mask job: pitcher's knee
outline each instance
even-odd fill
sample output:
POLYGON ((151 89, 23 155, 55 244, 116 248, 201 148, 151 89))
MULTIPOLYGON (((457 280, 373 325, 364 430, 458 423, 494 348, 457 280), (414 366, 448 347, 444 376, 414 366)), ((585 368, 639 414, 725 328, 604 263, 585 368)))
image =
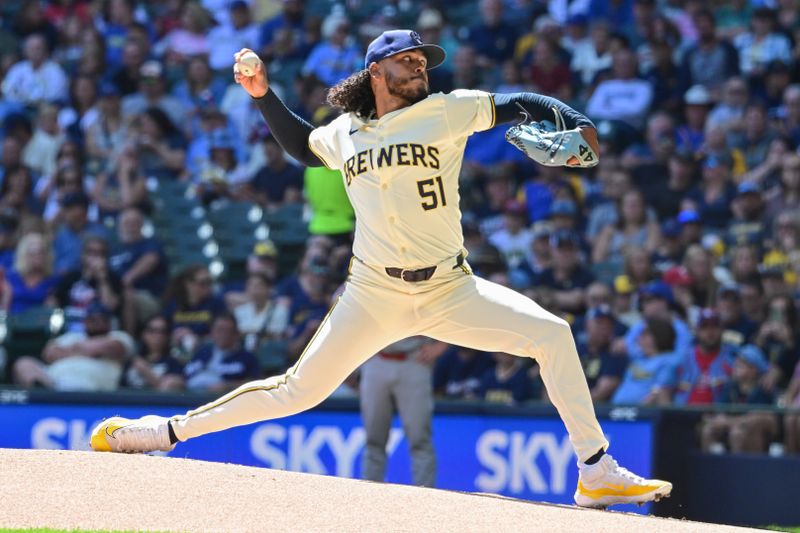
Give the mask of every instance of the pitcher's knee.
POLYGON ((297 402, 304 405, 306 409, 316 406, 327 398, 333 391, 333 389, 329 390, 323 385, 316 383, 312 383, 297 376, 292 374, 284 374, 280 379, 292 399, 297 402))

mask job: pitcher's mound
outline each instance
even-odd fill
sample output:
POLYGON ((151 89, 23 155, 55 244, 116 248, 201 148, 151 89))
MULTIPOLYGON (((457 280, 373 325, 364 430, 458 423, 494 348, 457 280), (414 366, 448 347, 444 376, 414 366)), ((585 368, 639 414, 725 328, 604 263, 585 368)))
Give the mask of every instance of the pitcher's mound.
POLYGON ((630 531, 667 532, 744 531, 731 527, 535 503, 499 497, 345 479, 183 459, 104 453, 0 449, 0 527, 47 527, 68 529, 191 532, 402 532, 503 532, 508 531, 619 532, 630 531))

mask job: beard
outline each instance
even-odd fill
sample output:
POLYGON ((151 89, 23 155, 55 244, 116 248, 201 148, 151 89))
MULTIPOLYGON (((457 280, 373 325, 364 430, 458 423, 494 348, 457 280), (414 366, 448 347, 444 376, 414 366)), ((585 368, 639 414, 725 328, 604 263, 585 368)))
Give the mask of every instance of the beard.
POLYGON ((386 84, 389 94, 395 97, 400 98, 408 102, 408 105, 412 105, 426 98, 429 93, 429 86, 427 81, 423 78, 424 84, 420 85, 411 85, 414 77, 400 78, 396 77, 390 73, 386 71, 386 84))

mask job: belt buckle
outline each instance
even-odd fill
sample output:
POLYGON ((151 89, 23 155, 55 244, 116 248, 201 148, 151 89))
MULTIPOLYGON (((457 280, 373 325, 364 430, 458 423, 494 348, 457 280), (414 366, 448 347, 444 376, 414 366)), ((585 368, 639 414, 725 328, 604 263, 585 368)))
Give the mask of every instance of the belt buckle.
POLYGON ((413 271, 405 269, 401 269, 400 275, 400 279, 403 281, 408 282, 412 282, 412 280, 409 280, 405 278, 405 274, 408 273, 412 273, 413 271))

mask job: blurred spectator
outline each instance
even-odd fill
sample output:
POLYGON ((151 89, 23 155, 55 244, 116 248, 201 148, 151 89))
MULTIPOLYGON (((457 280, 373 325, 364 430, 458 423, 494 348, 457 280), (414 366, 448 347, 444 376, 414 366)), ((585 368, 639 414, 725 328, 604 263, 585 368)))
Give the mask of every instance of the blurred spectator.
POLYGON ((161 316, 154 316, 145 323, 138 351, 128 363, 122 376, 122 386, 133 389, 154 389, 164 391, 184 389, 183 364, 172 356, 170 352, 169 332, 171 328, 167 319, 161 316))
POLYGON ((146 45, 140 40, 128 37, 123 46, 121 64, 111 77, 109 82, 105 82, 111 87, 115 89, 117 95, 126 96, 136 92, 139 87, 139 83, 141 76, 141 68, 147 58, 147 54, 146 45))
POLYGON ((781 158, 780 165, 780 183, 768 190, 765 196, 767 203, 766 211, 771 214, 774 218, 778 218, 779 214, 785 211, 793 211, 797 212, 800 208, 800 155, 796 154, 787 154, 781 158))
POLYGON ((32 137, 23 150, 23 163, 37 174, 42 175, 51 175, 56 169, 56 161, 59 150, 65 138, 59 125, 58 114, 58 108, 51 104, 39 104, 35 130, 32 137))
POLYGON ((480 0, 479 4, 480 12, 480 23, 470 28, 466 41, 477 51, 479 65, 484 68, 490 68, 499 66, 506 60, 513 56, 518 36, 517 30, 511 25, 504 21, 504 8, 502 0, 480 0))
POLYGON ((419 33, 423 42, 440 45, 446 52, 445 61, 437 68, 429 72, 429 80, 432 92, 449 92, 454 88, 452 80, 453 59, 456 55, 460 47, 459 43, 445 26, 445 22, 441 12, 433 8, 426 8, 421 11, 414 27, 419 33))
POLYGON ((676 150, 685 152, 698 153, 704 144, 704 136, 706 120, 713 104, 712 95, 703 85, 694 85, 686 91, 683 98, 684 108, 684 123, 678 126, 676 130, 676 150))
POLYGON ((653 264, 650 259, 650 255, 646 249, 640 246, 632 246, 627 248, 623 254, 624 264, 624 273, 627 277, 630 283, 637 289, 652 281, 658 276, 658 272, 654 270, 653 264))
MULTIPOLYGON (((788 412, 784 414, 784 434, 785 452, 788 454, 800 454, 800 412, 788 412)), ((779 406, 790 408, 795 408, 800 407, 800 361, 796 366, 790 382, 785 392, 779 400, 779 406)))
POLYGON ((261 51, 261 55, 266 58, 279 57, 289 59, 296 59, 304 57, 308 52, 308 44, 305 32, 305 2, 301 0, 282 0, 282 13, 265 21, 260 27, 259 41, 258 45, 261 51))
POLYGON ((97 223, 93 223, 88 220, 89 198, 83 191, 67 193, 61 200, 61 210, 59 218, 61 221, 56 230, 53 242, 54 260, 54 266, 56 273, 61 274, 79 268, 81 261, 81 247, 85 238, 90 235, 94 235, 107 239, 107 232, 105 227, 97 223))
MULTIPOLYGON (((683 92, 680 86, 680 70, 673 59, 674 50, 671 43, 661 37, 654 31, 647 44, 639 48, 639 56, 643 58, 640 67, 643 77, 653 88, 653 102, 657 102, 657 108, 667 112, 677 114, 680 109, 683 92)), ((662 17, 655 19, 655 23, 673 29, 662 17)))
POLYGON ((241 0, 234 0, 228 3, 229 19, 222 22, 208 31, 209 61, 210 67, 216 71, 228 74, 227 69, 231 68, 234 62, 233 55, 243 48, 257 50, 259 35, 258 26, 252 22, 252 13, 248 2, 241 0))
POLYGON ((180 390, 184 388, 183 364, 171 355, 170 336, 171 327, 167 319, 161 316, 156 316, 149 319, 144 326, 139 349, 129 362, 123 374, 123 386, 128 388, 141 389, 153 389, 165 391, 174 390, 180 390))
POLYGON ((15 362, 13 371, 15 384, 29 388, 36 385, 61 391, 113 391, 118 388, 125 362, 132 356, 135 350, 134 341, 127 333, 113 329, 111 313, 97 302, 87 310, 83 332, 68 332, 48 342, 43 351, 41 360, 30 356, 21 357, 15 362))
POLYGON ((173 124, 185 124, 188 111, 187 106, 178 99, 167 92, 167 85, 163 65, 155 60, 150 60, 143 63, 140 69, 140 74, 137 91, 122 98, 121 105, 122 114, 125 119, 130 119, 145 112, 149 108, 157 107, 169 116, 173 124))
POLYGON ((712 307, 716 293, 720 283, 717 277, 717 273, 714 255, 708 250, 701 245, 693 244, 688 247, 684 256, 684 266, 690 278, 690 286, 693 303, 701 307, 712 307))
POLYGON ((674 398, 675 404, 680 405, 712 404, 721 401, 721 396, 731 376, 735 347, 722 342, 722 324, 720 315, 714 310, 710 308, 706 308, 701 311, 696 328, 696 341, 691 352, 679 364, 677 376, 677 386, 674 398))
POLYGON ((54 102, 62 100, 67 93, 68 81, 63 69, 55 62, 49 59, 48 46, 44 36, 37 34, 32 34, 25 39, 23 53, 25 59, 18 62, 9 69, 2 82, 2 92, 7 101, 32 106, 42 102, 54 102))
POLYGON ((551 204, 550 215, 550 223, 554 231, 565 230, 579 231, 579 215, 578 208, 574 201, 565 199, 557 199, 551 204))
MULTIPOLYGON (((729 448, 732 453, 763 453, 778 434, 778 423, 776 414, 772 412, 750 411, 745 414, 733 415, 720 413, 706 418, 701 427, 701 446, 704 451, 719 453, 729 448)), ((759 383, 760 378, 766 370, 767 366, 763 353, 755 345, 745 345, 737 352, 733 367, 733 375, 723 392, 720 403, 754 405, 770 405, 773 400, 773 395, 763 389, 759 383)))
POLYGON ((580 240, 579 236, 575 231, 563 230, 553 234, 550 243, 553 250, 553 265, 534 276, 534 285, 554 289, 555 304, 559 310, 574 313, 582 313, 585 307, 585 289, 594 279, 592 273, 583 265, 579 254, 580 240))
POLYGON ((273 298, 273 284, 271 279, 263 273, 250 273, 247 277, 245 288, 245 301, 235 307, 233 311, 239 330, 245 337, 245 346, 252 351, 263 340, 269 338, 279 338, 286 329, 288 316, 279 312, 273 298))
POLYGON ((207 33, 213 24, 213 20, 209 13, 199 3, 189 2, 182 6, 179 22, 179 26, 171 30, 155 47, 155 54, 159 56, 164 55, 170 63, 179 62, 185 62, 188 58, 202 54, 206 55, 210 52, 210 48, 207 33))
POLYGON ((618 217, 617 222, 613 225, 609 224, 601 230, 594 244, 592 251, 592 262, 599 263, 624 256, 626 250, 632 247, 642 247, 649 253, 654 252, 658 244, 660 230, 656 221, 652 219, 648 220, 647 207, 642 193, 637 189, 631 189, 622 196, 617 207, 618 217))
POLYGON ((727 284, 720 287, 717 293, 717 307, 720 317, 723 330, 722 337, 723 342, 735 346, 740 346, 750 342, 758 328, 758 324, 751 320, 744 314, 743 309, 741 291, 740 287, 735 284, 727 284))
POLYGON ((257 202, 264 207, 273 208, 285 203, 294 203, 300 201, 303 187, 303 170, 296 165, 288 161, 286 154, 272 135, 268 135, 263 138, 262 143, 266 159, 266 165, 257 172, 249 184, 249 187, 257 202))
POLYGON ((243 349, 240 344, 240 334, 238 330, 235 317, 227 313, 223 313, 215 317, 211 326, 210 343, 199 347, 185 367, 184 372, 187 389, 195 391, 216 392, 229 390, 247 382, 258 378, 261 374, 257 360, 253 354, 243 349))
POLYGON ((122 283, 118 276, 109 270, 108 259, 108 242, 99 235, 87 235, 82 241, 74 244, 80 250, 79 263, 74 269, 64 273, 55 291, 56 304, 64 310, 66 331, 82 332, 87 310, 95 303, 100 302, 111 314, 120 315, 123 290, 122 283))
POLYGON ((757 185, 762 190, 772 187, 779 183, 780 177, 780 170, 781 164, 785 157, 792 155, 794 147, 789 139, 781 136, 776 136, 771 139, 766 152, 765 159, 758 163, 755 167, 751 168, 745 173, 736 176, 736 180, 740 184, 747 182, 751 182, 757 185))
POLYGON ((647 117, 644 143, 635 143, 624 150, 621 160, 622 167, 631 171, 634 180, 647 195, 653 195, 648 191, 653 184, 649 177, 655 175, 662 175, 666 173, 669 157, 675 152, 676 144, 675 124, 671 115, 663 111, 658 111, 647 117))
POLYGON ((540 398, 543 390, 542 382, 538 377, 538 366, 534 375, 538 378, 535 383, 530 374, 531 369, 522 358, 502 352, 496 352, 492 354, 495 363, 494 369, 487 369, 481 377, 478 393, 478 397, 492 403, 498 403, 506 405, 518 405, 527 401, 540 398))
MULTIPOLYGON (((51 229, 56 227, 63 222, 65 210, 63 202, 68 196, 85 195, 84 191, 85 187, 84 177, 79 166, 80 156, 76 153, 74 157, 66 155, 77 149, 75 145, 68 142, 63 145, 60 151, 59 168, 52 174, 38 179, 34 193, 39 201, 45 205, 41 216, 51 229)), ((90 207, 87 200, 87 209, 90 207)))
POLYGON ((69 99, 66 106, 62 108, 58 115, 59 126, 72 138, 82 140, 86 131, 97 119, 98 112, 96 107, 98 91, 95 79, 88 75, 82 74, 71 78, 69 93, 69 99))
POLYGON ((791 62, 791 45, 786 36, 775 31, 775 12, 767 7, 760 7, 753 11, 751 22, 751 30, 736 36, 732 41, 739 53, 739 67, 742 73, 749 77, 764 75, 768 63, 774 60, 778 60, 787 63, 791 62))
POLYGON ((654 209, 659 220, 664 222, 668 219, 675 217, 680 212, 682 200, 689 192, 695 184, 697 168, 696 159, 692 153, 677 151, 669 156, 667 164, 668 174, 666 180, 659 180, 654 184, 650 184, 644 189, 648 205, 654 209))
POLYGON ((53 274, 53 263, 51 250, 44 236, 38 233, 28 233, 20 239, 15 253, 14 268, 5 275, 10 295, 10 306, 9 310, 11 314, 20 313, 35 307, 53 304, 53 294, 59 278, 53 274))
POLYGON ((346 15, 333 13, 327 16, 323 22, 322 29, 323 41, 315 46, 306 60, 301 71, 304 76, 314 76, 327 85, 332 87, 362 67, 362 53, 351 41, 349 35, 350 25, 346 15))
POLYGON ((742 151, 747 169, 752 170, 759 166, 766 158, 771 144, 776 135, 775 130, 769 125, 767 110, 763 103, 757 102, 750 102, 746 108, 745 113, 745 128, 743 134, 731 143, 742 151))
POLYGON ((479 57, 475 47, 469 44, 465 44, 458 48, 453 59, 453 66, 452 87, 482 87, 484 83, 484 78, 486 74, 479 65, 480 65, 479 57))
POLYGON ((215 77, 208 60, 208 55, 193 55, 188 59, 185 72, 185 76, 174 88, 170 93, 185 105, 190 113, 197 113, 200 109, 208 107, 216 107, 220 105, 228 85, 222 78, 215 77))
POLYGON ((764 242, 768 234, 767 226, 763 219, 764 203, 760 185, 754 182, 746 181, 738 185, 737 192, 732 205, 733 216, 728 223, 726 240, 729 245, 750 244, 759 244, 764 242))
POLYGON ((675 372, 680 359, 684 354, 676 350, 676 332, 669 320, 658 318, 646 318, 644 326, 637 335, 638 350, 636 354, 629 353, 630 361, 624 377, 612 398, 613 404, 639 405, 668 405, 675 385, 675 372))
POLYGON ((656 271, 664 272, 670 268, 681 263, 685 249, 681 239, 682 229, 681 224, 674 219, 668 219, 661 225, 661 237, 657 248, 651 256, 652 265, 656 271))
POLYGON ((120 97, 119 89, 108 83, 100 85, 97 109, 97 118, 88 128, 85 135, 85 145, 88 158, 88 168, 95 173, 103 173, 113 168, 117 158, 125 144, 125 138, 127 131, 121 112, 120 97))
POLYGON ((489 236, 488 241, 500 251, 504 258, 506 265, 512 269, 519 267, 524 261, 531 247, 533 237, 527 226, 527 210, 524 204, 516 200, 508 200, 504 206, 503 228, 496 231, 489 236))
POLYGON ((138 116, 130 132, 129 142, 124 149, 124 155, 137 158, 137 172, 148 178, 153 177, 160 179, 177 179, 184 168, 186 156, 186 149, 185 140, 182 134, 166 113, 158 107, 151 107, 138 116))
POLYGON ((107 172, 102 172, 98 174, 91 191, 92 198, 97 205, 99 218, 111 217, 115 220, 125 207, 134 207, 144 212, 149 212, 151 207, 149 202, 146 179, 139 167, 139 161, 137 155, 130 149, 124 151, 118 158, 116 167, 107 172))
POLYGON ((748 89, 746 81, 741 77, 735 76, 727 79, 722 86, 721 91, 721 96, 718 102, 712 109, 707 118, 706 124, 706 128, 719 127, 735 132, 740 132, 744 130, 744 117, 746 105, 748 101, 748 89))
POLYGON ((622 197, 631 187, 630 175, 626 171, 619 168, 614 168, 598 176, 600 183, 600 192, 595 199, 589 215, 586 231, 587 238, 593 242, 606 226, 615 224, 618 219, 618 206, 622 197))
POLYGON ((481 377, 494 366, 494 361, 490 354, 465 347, 451 346, 435 363, 433 379, 435 393, 440 396, 455 399, 476 399, 481 381, 481 377))
POLYGON ((638 130, 644 126, 644 121, 651 104, 653 93, 653 87, 648 82, 640 78, 638 74, 637 60, 635 55, 630 49, 621 49, 614 52, 611 71, 606 78, 599 83, 589 98, 586 105, 586 114, 593 119, 605 119, 622 122, 629 127, 638 130))
POLYGON ((30 169, 24 166, 17 166, 8 168, 0 186, 0 208, 11 208, 19 215, 19 230, 21 234, 33 231, 44 231, 45 227, 41 218, 39 205, 33 193, 33 177, 30 169))
POLYGON ((641 309, 642 319, 631 326, 625 337, 625 344, 628 356, 632 359, 643 357, 643 352, 638 339, 647 326, 647 320, 654 318, 669 321, 676 336, 675 345, 672 350, 679 354, 686 354, 692 347, 692 337, 691 330, 680 316, 674 312, 675 302, 671 287, 662 281, 653 281, 640 289, 638 293, 639 302, 641 309))
POLYGON ((698 34, 698 40, 687 49, 682 58, 682 88, 687 89, 693 85, 698 84, 711 91, 720 88, 730 78, 738 74, 739 68, 739 59, 736 49, 726 40, 717 37, 713 11, 702 7, 693 13, 693 22, 698 34))
POLYGON ((800 144, 800 84, 793 84, 786 88, 783 94, 782 107, 778 109, 781 133, 790 138, 795 145, 800 144))
POLYGON ((586 314, 586 327, 585 335, 576 336, 578 350, 590 390, 593 401, 598 402, 609 402, 623 378, 628 361, 624 354, 618 354, 612 353, 612 343, 615 338, 616 319, 610 306, 606 304, 601 304, 595 307, 590 307, 586 314))
POLYGON ((765 352, 769 366, 761 381, 761 385, 769 392, 775 392, 777 388, 785 386, 788 382, 800 357, 797 349, 800 344, 800 329, 798 325, 798 314, 796 306, 792 298, 784 294, 771 296, 767 304, 767 318, 761 325, 755 337, 755 344, 765 352))
POLYGON ((530 70, 530 81, 533 91, 549 95, 562 101, 571 101, 573 96, 573 87, 572 76, 568 66, 562 61, 561 52, 557 45, 546 39, 541 39, 535 44, 533 61, 530 70))
MULTIPOLYGON (((0 212, 0 269, 4 274, 13 268, 14 262, 16 243, 15 232, 18 225, 18 213, 12 209, 2 209, 0 212)), ((2 282, 5 283, 5 278, 2 282)))
POLYGON ((139 324, 157 312, 159 308, 158 300, 166 288, 168 271, 165 256, 157 239, 145 237, 142 231, 144 219, 140 210, 134 207, 129 207, 121 212, 117 225, 119 242, 109 259, 111 270, 121 278, 125 292, 123 299, 124 303, 123 317, 126 331, 136 332, 139 324))
POLYGON ((696 210, 703 225, 718 230, 724 230, 731 216, 731 207, 736 191, 731 179, 732 159, 728 156, 709 155, 702 163, 702 183, 686 195, 690 205, 696 210))
POLYGON ((324 255, 314 255, 311 251, 301 263, 299 275, 294 279, 289 279, 280 286, 278 292, 278 305, 288 307, 289 325, 288 336, 290 357, 295 358, 299 357, 303 350, 314 334, 328 310, 328 305, 330 293, 331 270, 328 261, 324 255))
POLYGON ((593 19, 590 29, 591 41, 578 44, 573 51, 570 67, 572 71, 576 73, 581 86, 588 87, 592 84, 597 73, 612 66, 610 31, 609 25, 604 20, 593 19))
POLYGON ((180 346, 187 352, 191 353, 199 343, 209 335, 214 318, 225 310, 224 302, 214 294, 214 281, 206 267, 202 265, 192 265, 181 270, 172 280, 167 295, 162 313, 170 322, 172 326, 172 343, 180 346))
POLYGON ((206 205, 221 199, 229 198, 236 199, 242 197, 247 177, 246 167, 237 160, 235 145, 228 131, 224 129, 217 129, 210 132, 208 142, 208 157, 201 165, 197 174, 192 177, 192 181, 197 185, 195 193, 202 203, 206 205))

